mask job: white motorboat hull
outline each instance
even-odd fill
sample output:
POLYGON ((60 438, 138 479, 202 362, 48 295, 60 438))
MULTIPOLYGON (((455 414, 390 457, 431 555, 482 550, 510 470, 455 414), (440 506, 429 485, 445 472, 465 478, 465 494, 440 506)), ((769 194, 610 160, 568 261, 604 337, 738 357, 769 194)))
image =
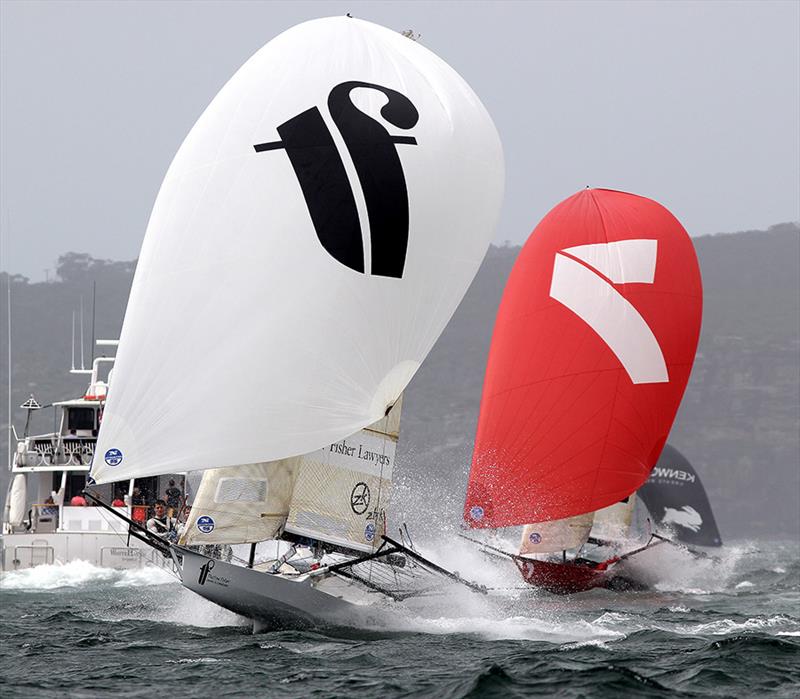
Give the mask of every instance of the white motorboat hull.
POLYGON ((145 544, 133 539, 128 542, 125 536, 115 532, 59 532, 13 533, 0 536, 0 571, 7 572, 36 567, 42 565, 61 565, 76 561, 83 561, 98 567, 121 569, 139 568, 148 565, 163 565, 165 559, 145 544))

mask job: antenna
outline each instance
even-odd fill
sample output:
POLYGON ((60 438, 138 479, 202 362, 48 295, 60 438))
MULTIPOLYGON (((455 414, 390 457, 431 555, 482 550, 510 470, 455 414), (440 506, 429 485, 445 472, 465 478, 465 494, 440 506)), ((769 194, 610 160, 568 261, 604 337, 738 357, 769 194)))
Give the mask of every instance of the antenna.
POLYGON ((7 396, 8 422, 7 449, 8 467, 11 468, 12 462, 12 407, 12 382, 11 371, 12 367, 11 354, 11 340, 12 334, 11 311, 11 274, 7 272, 7 339, 8 345, 7 350, 8 370, 8 392, 7 396))
POLYGON ((80 301, 80 349, 81 365, 81 369, 85 369, 84 352, 84 348, 85 344, 84 339, 84 305, 83 296, 81 296, 80 301))
POLYGON ((71 354, 71 371, 75 371, 75 312, 73 309, 72 314, 72 331, 71 354))
POLYGON ((93 364, 95 356, 95 331, 96 309, 96 280, 93 280, 92 299, 92 313, 91 336, 91 360, 93 364))
MULTIPOLYGON (((7 290, 6 308, 7 314, 7 416, 8 421, 7 430, 7 468, 12 469, 12 435, 16 436, 12 423, 12 359, 11 355, 12 343, 11 295, 11 272, 6 270, 7 290)), ((6 232, 10 227, 10 208, 5 211, 6 226, 0 225, 0 260, 4 260, 8 265, 8 258, 6 246, 6 232)))

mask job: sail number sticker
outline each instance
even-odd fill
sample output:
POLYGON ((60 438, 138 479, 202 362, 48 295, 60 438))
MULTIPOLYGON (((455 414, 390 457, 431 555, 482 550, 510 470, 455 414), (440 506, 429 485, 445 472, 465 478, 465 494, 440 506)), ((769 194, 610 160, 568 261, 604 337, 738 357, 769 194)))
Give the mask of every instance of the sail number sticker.
POLYGON ((199 517, 198 518, 196 524, 197 528, 201 533, 206 534, 210 534, 214 530, 215 526, 214 519, 210 516, 204 515, 199 517))
POLYGON ((106 451, 104 458, 106 464, 112 467, 118 466, 123 460, 123 456, 122 452, 118 449, 113 448, 106 451))
POLYGON ((485 514, 484 510, 480 505, 476 505, 471 507, 469 512, 470 518, 474 521, 478 521, 482 520, 485 514))

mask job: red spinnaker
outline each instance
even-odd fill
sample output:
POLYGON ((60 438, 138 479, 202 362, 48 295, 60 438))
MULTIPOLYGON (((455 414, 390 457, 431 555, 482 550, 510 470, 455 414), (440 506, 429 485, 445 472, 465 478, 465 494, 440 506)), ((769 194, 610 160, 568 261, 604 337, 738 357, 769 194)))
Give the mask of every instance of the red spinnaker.
POLYGON ((688 381, 697 346, 702 314, 702 285, 695 251, 687 232, 668 210, 648 198, 611 190, 584 190, 568 198, 547 214, 525 244, 513 268, 499 308, 488 361, 464 516, 469 527, 501 527, 563 518, 603 508, 627 497, 644 483, 663 448, 688 381))

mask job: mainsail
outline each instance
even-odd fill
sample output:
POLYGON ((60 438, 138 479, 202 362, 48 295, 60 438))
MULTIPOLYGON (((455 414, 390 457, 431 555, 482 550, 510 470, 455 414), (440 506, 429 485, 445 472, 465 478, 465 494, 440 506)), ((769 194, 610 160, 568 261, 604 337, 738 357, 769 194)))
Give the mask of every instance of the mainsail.
POLYGON ((273 538, 283 531, 357 550, 371 552, 380 545, 386 522, 386 510, 391 493, 391 482, 400 422, 402 397, 383 419, 350 437, 310 454, 262 464, 216 469, 206 471, 181 538, 182 544, 222 544, 253 543, 273 538))
POLYGON ((295 486, 286 525, 286 532, 314 539, 320 539, 349 548, 371 552, 382 543, 381 536, 386 533, 386 512, 391 494, 392 476, 399 433, 402 402, 401 398, 383 419, 353 435, 304 458, 295 486))
POLYGON ((519 550, 519 555, 560 552, 566 550, 579 548, 586 542, 593 525, 594 513, 587 513, 569 518, 526 525, 523 530, 519 550))
POLYGON ((288 513, 297 472, 303 457, 294 457, 272 462, 209 470, 204 472, 201 483, 192 503, 191 515, 187 520, 180 540, 181 544, 215 544, 254 543, 273 538, 282 530, 288 513))
POLYGON ((599 541, 612 542, 623 540, 629 536, 636 498, 632 495, 623 500, 600 510, 562 519, 529 524, 524 527, 519 550, 520 555, 556 552, 579 548, 589 540, 590 536, 599 541))
POLYGON ((600 510, 594 513, 594 520, 591 532, 592 537, 604 541, 611 542, 623 540, 629 537, 636 502, 636 498, 633 494, 623 500, 600 510))
POLYGON ((705 546, 722 546, 721 537, 706 492, 698 475, 687 458, 671 445, 667 444, 649 478, 639 491, 639 495, 653 518, 653 525, 669 530, 681 542, 692 545, 705 546))
POLYGON ((668 210, 651 200, 619 191, 586 189, 560 203, 542 220, 523 248, 510 275, 497 316, 487 368, 464 515, 470 527, 498 527, 560 519, 598 510, 628 497, 645 481, 664 445, 686 385, 696 350, 702 311, 702 288, 695 251, 686 231, 668 210))
POLYGON ((167 172, 149 222, 124 321, 115 370, 91 474, 97 483, 171 472, 263 464, 307 454, 327 447, 382 419, 401 394, 445 326, 473 278, 495 231, 503 192, 504 170, 501 144, 494 125, 477 96, 451 67, 418 43, 385 28, 343 16, 317 20, 289 29, 257 52, 220 91, 187 136, 167 172))

